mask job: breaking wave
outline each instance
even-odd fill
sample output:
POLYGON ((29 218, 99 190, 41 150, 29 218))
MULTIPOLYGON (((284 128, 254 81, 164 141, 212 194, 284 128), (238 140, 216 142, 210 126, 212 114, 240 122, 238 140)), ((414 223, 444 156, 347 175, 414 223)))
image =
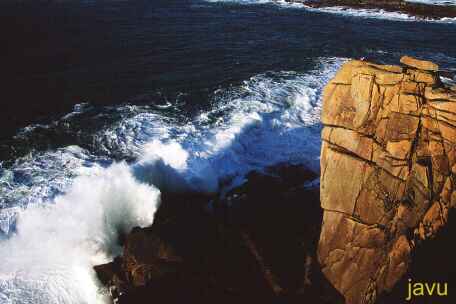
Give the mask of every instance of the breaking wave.
POLYGON ((150 225, 159 199, 159 192, 155 187, 140 183, 134 177, 129 167, 124 163, 119 163, 106 168, 97 167, 88 174, 84 174, 74 179, 71 186, 62 194, 45 204, 31 204, 16 213, 14 231, 10 231, 8 237, 0 243, 0 254, 2 258, 0 265, 0 299, 2 303, 103 303, 105 299, 100 291, 92 266, 105 262, 121 251, 117 244, 118 234, 130 231, 133 227, 150 225))
MULTIPOLYGON (((0 167, 0 303, 102 303, 106 300, 96 278, 92 266, 109 260, 119 252, 117 245, 118 234, 127 232, 133 227, 150 225, 160 200, 160 191, 195 191, 215 193, 243 182, 246 173, 280 163, 304 164, 315 171, 319 171, 321 90, 345 60, 340 58, 323 58, 313 70, 302 73, 290 71, 270 72, 255 76, 236 86, 216 90, 211 98, 212 107, 185 121, 166 115, 164 110, 153 107, 120 106, 116 110, 122 119, 93 134, 94 145, 102 154, 73 145, 53 151, 32 153, 15 161, 11 166, 0 167), (109 153, 114 150, 134 162, 115 162, 109 153)), ((86 105, 77 107, 75 113, 65 116, 84 115, 86 105)))

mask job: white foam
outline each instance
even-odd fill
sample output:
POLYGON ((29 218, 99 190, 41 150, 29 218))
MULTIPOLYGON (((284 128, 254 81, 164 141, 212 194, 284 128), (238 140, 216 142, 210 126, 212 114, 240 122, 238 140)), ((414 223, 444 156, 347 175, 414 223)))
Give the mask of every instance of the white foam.
POLYGON ((382 9, 357 9, 339 6, 335 6, 333 7, 326 7, 318 8, 306 7, 307 10, 313 11, 334 14, 363 18, 382 19, 398 21, 408 21, 427 20, 425 19, 419 19, 415 17, 409 15, 405 13, 397 12, 392 12, 386 11, 382 9))
POLYGON ((210 166, 205 166, 206 171, 203 166, 197 166, 189 167, 188 161, 189 153, 177 142, 172 140, 168 143, 155 139, 144 146, 142 160, 133 166, 134 173, 140 180, 149 182, 155 185, 162 190, 176 192, 187 192, 194 191, 212 193, 216 192, 218 188, 218 183, 217 178, 212 171, 210 166))
POLYGON ((424 18, 412 16, 408 14, 399 12, 394 12, 386 11, 382 9, 356 9, 336 6, 334 7, 314 8, 310 7, 306 7, 306 9, 313 11, 335 14, 341 14, 341 15, 365 18, 382 19, 396 21, 408 21, 419 22, 442 23, 446 23, 451 24, 456 23, 456 18, 446 18, 434 19, 424 18))
POLYGON ((119 233, 126 233, 136 226, 150 225, 159 199, 159 191, 154 187, 138 182, 131 170, 124 162, 106 168, 94 167, 73 180, 71 186, 62 194, 47 202, 29 204, 26 209, 15 207, 15 231, 9 231, 9 237, 0 242, 0 299, 2 303, 41 303, 45 304, 76 303, 103 303, 107 300, 100 291, 92 266, 106 262, 114 255, 118 254, 117 239, 119 233))
POLYGON ((97 146, 109 155, 114 150, 126 156, 130 156, 141 157, 145 145, 151 140, 156 139, 165 140, 171 136, 169 127, 178 123, 174 120, 163 116, 157 113, 144 112, 145 109, 138 109, 134 106, 126 106, 118 109, 118 111, 132 113, 132 118, 130 115, 113 126, 101 131, 95 138, 97 146), (136 110, 140 112, 135 114, 136 110))
POLYGON ((156 110, 133 108, 129 106, 117 108, 118 113, 129 113, 125 118, 95 135, 96 143, 107 151, 114 149, 139 158, 131 166, 123 163, 109 165, 112 161, 91 155, 88 151, 74 146, 48 152, 31 154, 18 160, 11 168, 0 168, 0 257, 0 303, 99 303, 105 301, 91 266, 108 260, 118 249, 115 244, 118 231, 126 231, 137 225, 143 226, 151 224, 160 197, 157 188, 168 191, 199 191, 212 193, 241 182, 246 173, 279 163, 302 163, 317 171, 319 166, 321 92, 324 85, 346 59, 323 57, 313 70, 303 73, 286 71, 266 73, 252 77, 239 85, 214 92, 212 109, 202 112, 186 122, 167 117, 156 110))
POLYGON ((244 175, 251 170, 261 170, 268 166, 280 163, 301 163, 316 171, 319 171, 320 131, 319 117, 321 108, 321 90, 345 59, 335 58, 327 58, 322 60, 314 70, 305 73, 287 72, 272 72, 255 76, 239 86, 220 90, 215 93, 212 101, 214 105, 211 110, 202 112, 189 122, 183 123, 173 120, 165 119, 156 113, 142 113, 122 121, 112 129, 100 132, 99 145, 105 145, 107 150, 120 148, 127 154, 140 155, 142 159, 135 167, 137 176, 151 180, 162 189, 166 190, 216 192, 221 184, 241 182, 244 175))
POLYGON ((456 5, 456 1, 454 0, 405 0, 408 2, 420 3, 425 4, 439 5, 450 6, 448 5, 452 6, 456 5))
MULTIPOLYGON (((456 23, 456 18, 448 18, 432 19, 415 17, 405 13, 386 11, 382 9, 357 9, 340 6, 315 8, 300 2, 290 2, 283 0, 206 0, 206 1, 215 3, 220 2, 244 4, 252 5, 253 4, 272 4, 284 8, 299 8, 315 12, 342 15, 361 18, 376 19, 382 19, 396 21, 430 22, 435 23, 445 23, 452 24, 456 23)), ((431 4, 430 2, 439 2, 437 1, 429 1, 423 0, 421 1, 417 0, 416 2, 427 2, 431 4)), ((444 4, 442 0, 439 4, 444 4)), ((452 1, 449 5, 454 5, 452 1)))

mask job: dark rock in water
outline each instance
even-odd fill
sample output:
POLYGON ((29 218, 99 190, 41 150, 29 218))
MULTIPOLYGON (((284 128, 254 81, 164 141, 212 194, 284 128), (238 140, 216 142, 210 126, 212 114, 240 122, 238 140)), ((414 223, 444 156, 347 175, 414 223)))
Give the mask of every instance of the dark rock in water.
POLYGON ((115 279, 116 275, 121 273, 122 269, 121 268, 121 261, 122 261, 120 257, 116 257, 113 262, 112 262, 105 264, 95 266, 94 268, 98 276, 98 277, 102 284, 107 285, 115 285, 114 280, 116 281, 120 281, 120 279, 119 278, 115 279))
POLYGON ((124 247, 123 266, 124 271, 128 274, 127 279, 134 286, 144 286, 149 282, 160 279, 170 273, 175 273, 182 262, 182 258, 176 255, 172 245, 162 239, 153 233, 150 228, 146 229, 135 228, 129 235, 126 243, 124 247))
POLYGON ((250 302, 275 303, 279 301, 286 303, 301 303, 305 301, 316 303, 343 303, 342 298, 321 274, 315 256, 323 211, 319 207, 319 189, 305 187, 305 183, 316 178, 316 174, 298 166, 279 166, 262 173, 252 172, 244 185, 228 193, 221 199, 193 194, 179 195, 164 193, 152 227, 134 229, 125 239, 124 254, 111 263, 95 267, 101 282, 110 288, 113 297, 117 303, 210 303, 243 303, 250 302), (210 201, 213 208, 207 208, 210 201))
POLYGON ((452 18, 456 17, 456 7, 454 6, 436 5, 410 2, 398 0, 286 0, 289 2, 295 2, 304 3, 309 6, 317 8, 327 7, 342 6, 358 9, 380 9, 391 12, 399 12, 406 13, 410 15, 425 18, 437 19, 438 18, 452 18))
POLYGON ((94 269, 101 283, 109 288, 109 291, 113 299, 117 299, 122 292, 126 289, 126 279, 124 276, 124 272, 122 268, 122 260, 120 257, 116 257, 113 262, 105 264, 95 266, 94 269))

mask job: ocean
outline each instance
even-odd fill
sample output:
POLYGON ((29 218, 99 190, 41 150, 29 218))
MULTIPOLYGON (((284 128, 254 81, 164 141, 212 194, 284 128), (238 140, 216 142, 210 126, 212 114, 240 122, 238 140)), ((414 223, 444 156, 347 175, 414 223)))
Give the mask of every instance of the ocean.
POLYGON ((121 251, 117 243, 118 234, 127 232, 133 227, 150 225, 160 201, 160 192, 199 192, 220 195, 244 182, 247 173, 278 164, 301 164, 319 173, 321 92, 343 63, 352 58, 366 58, 381 63, 397 64, 404 54, 436 61, 445 70, 456 70, 456 20, 419 20, 403 14, 371 10, 329 9, 313 9, 280 1, 252 0, 224 1, 183 0, 121 1, 69 0, 65 1, 5 1, 0 4, 1 33, 6 43, 1 51, 3 95, 0 122, 0 303, 106 303, 106 295, 96 278, 93 266, 110 260, 121 251))

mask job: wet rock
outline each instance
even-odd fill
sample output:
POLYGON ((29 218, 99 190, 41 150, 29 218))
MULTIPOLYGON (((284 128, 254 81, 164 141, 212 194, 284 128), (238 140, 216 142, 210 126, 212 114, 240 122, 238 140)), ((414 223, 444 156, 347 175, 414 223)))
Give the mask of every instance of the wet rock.
POLYGON ((174 248, 168 243, 155 234, 149 229, 145 229, 135 228, 128 236, 124 247, 123 262, 123 268, 126 273, 127 280, 134 286, 144 286, 154 280, 158 280, 169 273, 174 273, 178 271, 180 265, 183 261, 181 257, 176 254, 174 248))
POLYGON ((196 194, 180 194, 164 193, 152 227, 134 229, 126 236, 123 255, 111 263, 95 267, 100 281, 108 287, 114 301, 118 303, 240 303, 258 302, 265 303, 300 303, 311 300, 315 303, 332 304, 343 303, 342 297, 321 273, 316 256, 316 249, 320 232, 322 211, 319 205, 319 190, 313 184, 319 175, 301 166, 282 165, 269 168, 262 172, 251 172, 243 185, 228 192, 222 198, 201 196, 196 194))

